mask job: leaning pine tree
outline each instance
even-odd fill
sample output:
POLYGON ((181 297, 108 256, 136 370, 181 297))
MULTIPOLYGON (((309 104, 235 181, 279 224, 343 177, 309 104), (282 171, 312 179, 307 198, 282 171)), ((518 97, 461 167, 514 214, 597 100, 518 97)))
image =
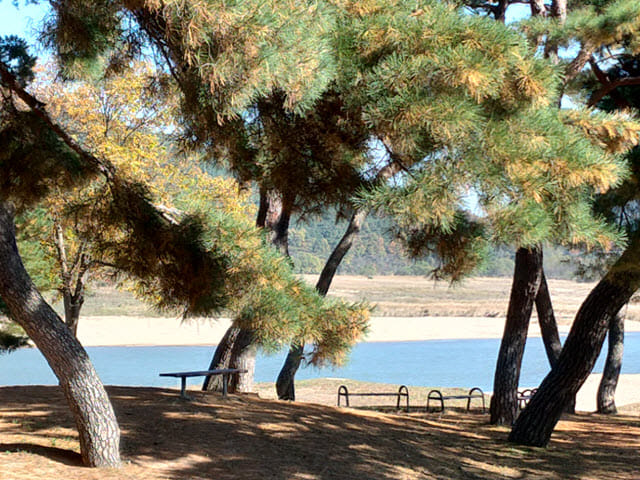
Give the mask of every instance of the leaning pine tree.
MULTIPOLYGON (((428 28, 429 35, 418 33, 400 42, 398 29, 386 29, 383 15, 378 16, 378 34, 367 58, 374 62, 372 73, 380 96, 375 110, 366 110, 369 122, 377 127, 391 150, 403 159, 408 168, 407 180, 401 188, 388 190, 364 199, 399 217, 399 223, 413 229, 425 223, 446 233, 454 231, 456 211, 464 210, 463 194, 471 186, 478 195, 494 241, 511 243, 529 250, 546 241, 573 243, 608 244, 614 238, 604 223, 591 215, 588 200, 594 192, 605 190, 618 183, 624 171, 623 162, 609 146, 623 138, 633 144, 636 124, 624 118, 600 119, 582 111, 575 114, 592 127, 583 130, 572 118, 556 109, 559 87, 559 69, 544 59, 523 62, 524 53, 511 65, 509 53, 515 54, 514 45, 528 51, 526 40, 495 22, 479 18, 470 18, 478 30, 506 37, 512 35, 511 52, 504 51, 495 64, 464 50, 470 42, 461 39, 447 56, 416 57, 406 62, 397 53, 387 61, 384 46, 385 32, 392 36, 390 50, 400 44, 406 52, 417 39, 437 46, 438 39, 451 37, 436 33, 447 28, 446 15, 438 15, 438 26, 427 22, 432 7, 415 13, 415 28, 428 28), (608 145, 590 141, 603 122, 609 122, 620 133, 608 145), (447 96, 441 99, 435 96, 438 77, 432 72, 445 72, 447 96), (386 85, 394 86, 396 95, 385 102, 386 85), (455 97, 452 85, 459 85, 459 97, 455 97), (420 71, 409 67, 422 61, 420 71), (419 75, 421 71, 430 73, 423 81, 419 75), (505 75, 502 80, 494 78, 499 74, 505 75)), ((512 420, 517 412, 515 397, 520 365, 515 364, 504 383, 504 406, 512 420)), ((538 273, 531 289, 533 295, 523 308, 526 321, 541 277, 538 273)), ((359 75, 358 88, 367 87, 367 75, 359 75)), ((461 35, 471 36, 469 29, 461 35)))
MULTIPOLYGON (((206 246, 202 238, 204 229, 198 219, 188 216, 177 220, 157 211, 144 188, 120 177, 111 164, 88 153, 51 119, 39 101, 27 93, 20 82, 21 64, 12 60, 2 65, 3 108, 1 130, 7 149, 3 150, 2 178, 11 179, 2 189, 3 272, 0 295, 6 299, 12 317, 21 324, 47 357, 59 378, 75 415, 80 433, 82 454, 86 465, 119 465, 118 439, 119 432, 109 401, 84 352, 64 325, 38 295, 22 266, 15 245, 12 220, 13 209, 26 209, 45 195, 54 183, 62 188, 84 181, 90 175, 101 175, 106 181, 106 198, 97 213, 104 213, 100 231, 106 234, 93 239, 96 253, 110 259, 112 265, 140 281, 142 293, 160 299, 159 307, 180 309, 186 314, 208 314, 223 306, 228 295, 224 288, 229 259, 215 241, 206 246), (98 404, 89 406, 88 398, 99 399, 98 404)), ((119 6, 97 2, 68 2, 55 5, 59 14, 66 7, 69 11, 53 17, 50 37, 56 46, 68 42, 59 52, 67 75, 76 74, 99 59, 108 58, 113 68, 134 50, 127 50, 114 38, 123 31, 118 28, 120 17, 119 6), (77 27, 85 21, 91 26, 79 33, 77 27)), ((231 114, 264 85, 258 78, 255 83, 245 84, 225 83, 232 91, 228 104, 222 104, 213 114, 215 118, 231 114)), ((328 314, 325 324, 319 327, 318 358, 326 358, 352 336, 332 333, 334 324, 341 319, 328 314)), ((283 291, 282 285, 269 285, 260 298, 265 307, 273 308, 272 298, 283 291)), ((304 95, 305 82, 294 80, 295 88, 287 90, 292 105, 304 95)), ((169 10, 159 11, 157 5, 149 5, 150 34, 163 12, 172 15, 169 10)), ((266 319, 248 305, 239 317, 242 322, 266 319)), ((297 58, 307 45, 303 42, 290 42, 289 60, 297 58)), ((267 14, 249 26, 264 31, 264 22, 278 20, 267 14)), ((289 79, 268 75, 266 82, 274 86, 289 79)), ((312 296, 305 294, 310 307, 324 309, 312 296)), ((281 55, 268 49, 258 53, 278 60, 281 55)), ((173 53, 183 62, 185 53, 179 44, 173 53)), ((221 66, 210 79, 214 82, 225 69, 221 66)), ((310 79, 316 75, 311 67, 304 72, 310 79)), ((196 90, 194 99, 202 96, 196 90)), ((309 62, 316 65, 313 55, 309 62)), ((301 290, 292 283, 295 292, 301 290)))
MULTIPOLYGON (((633 249, 637 248, 634 233, 624 253, 608 271, 604 278, 585 300, 577 315, 560 357, 549 375, 543 382, 532 401, 515 423, 510 439, 514 442, 544 446, 549 440, 552 431, 562 412, 588 376, 600 351, 606 332, 602 325, 611 325, 619 309, 630 297, 637 287, 635 275, 629 261, 633 261, 633 249), (602 293, 608 288, 613 289, 608 293, 602 293)), ((587 77, 599 77, 600 63, 605 66, 610 51, 623 50, 630 54, 638 52, 637 34, 640 24, 640 5, 636 2, 620 0, 612 1, 587 1, 570 4, 565 25, 538 17, 524 25, 533 40, 546 39, 556 45, 563 46, 570 43, 579 46, 578 53, 566 66, 565 80, 569 81, 576 77, 588 62, 592 65, 587 77)), ((595 136, 596 141, 610 150, 623 150, 637 140, 634 135, 625 134, 625 130, 602 121, 600 128, 583 119, 574 123, 590 135, 595 136)), ((619 86, 603 79, 605 84, 599 94, 614 90, 619 86)))

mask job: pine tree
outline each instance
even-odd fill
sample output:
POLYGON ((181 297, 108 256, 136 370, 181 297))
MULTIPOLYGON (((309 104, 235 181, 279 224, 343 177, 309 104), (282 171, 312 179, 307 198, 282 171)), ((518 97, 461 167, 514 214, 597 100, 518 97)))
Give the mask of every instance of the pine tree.
MULTIPOLYGON (((522 23, 522 27, 538 50, 546 58, 561 66, 564 74, 557 98, 560 99, 568 84, 574 79, 589 60, 593 49, 594 27, 600 19, 594 19, 594 12, 588 12, 587 17, 591 15, 591 25, 578 25, 580 21, 574 14, 567 17, 567 3, 563 0, 553 0, 549 5, 539 2, 531 2, 532 19, 522 23), (568 36, 577 35, 581 38, 581 48, 573 58, 561 60, 558 56, 559 47, 566 45, 568 36)), ((495 378, 494 395, 492 399, 492 422, 511 424, 518 412, 516 397, 517 382, 519 367, 522 357, 524 342, 509 362, 505 362, 504 356, 513 351, 513 347, 506 337, 502 343, 499 356, 498 365, 495 378), (513 365, 509 369, 503 367, 508 364, 513 365)), ((557 331, 550 322, 553 318, 553 312, 547 288, 531 288, 528 294, 522 293, 522 298, 532 304, 534 297, 539 307, 539 313, 545 345, 550 356, 550 363, 555 364, 559 343, 557 331)), ((507 317, 505 333, 519 331, 517 335, 525 339, 531 309, 527 309, 516 315, 507 317)), ((488 8, 486 3, 478 2, 464 2, 473 7, 477 7, 495 15, 497 10, 488 8)), ((531 272, 530 283, 535 286, 540 273, 531 272)), ((514 279, 524 275, 524 271, 515 270, 514 279)), ((510 2, 503 2, 504 8, 508 7, 510 2)), ((504 15, 500 19, 496 14, 496 19, 504 21, 504 15)), ((633 128, 627 133, 633 136, 633 128)), ((568 409, 573 409, 569 404, 568 409)))

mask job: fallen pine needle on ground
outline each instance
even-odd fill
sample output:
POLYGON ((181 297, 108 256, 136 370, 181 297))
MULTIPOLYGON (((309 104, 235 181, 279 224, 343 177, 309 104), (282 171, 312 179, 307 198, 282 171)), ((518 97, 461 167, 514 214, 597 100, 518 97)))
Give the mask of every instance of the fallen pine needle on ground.
MULTIPOLYGON (((0 388, 0 480, 39 479, 240 479, 444 479, 594 479, 615 478, 619 480, 636 479, 640 468, 640 417, 632 406, 627 413, 614 416, 583 414, 567 416, 559 424, 547 449, 516 446, 505 442, 509 429, 490 426, 486 414, 449 409, 445 414, 425 413, 416 395, 414 408, 409 414, 335 407, 338 379, 303 382, 298 389, 300 397, 313 398, 313 391, 326 392, 328 397, 315 400, 327 403, 281 402, 251 394, 232 395, 226 399, 217 394, 190 390, 193 401, 180 400, 177 390, 136 387, 108 387, 122 431, 121 448, 124 464, 121 470, 88 469, 81 466, 76 430, 59 387, 28 386, 0 388)), ((392 391, 398 386, 379 386, 392 391)))

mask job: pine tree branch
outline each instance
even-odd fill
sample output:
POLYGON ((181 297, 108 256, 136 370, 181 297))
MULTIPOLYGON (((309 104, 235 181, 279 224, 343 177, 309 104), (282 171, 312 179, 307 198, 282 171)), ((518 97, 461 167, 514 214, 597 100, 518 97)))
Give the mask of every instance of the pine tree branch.
MULTIPOLYGON (((626 86, 633 86, 640 85, 640 77, 629 77, 616 80, 610 81, 605 76, 604 84, 598 77, 598 80, 602 82, 602 87, 594 92, 589 99, 587 103, 589 107, 595 107, 606 95, 614 93, 616 89, 626 86)), ((617 98, 615 103, 618 103, 617 98)))
MULTIPOLYGON (((590 61, 590 65, 598 81, 604 86, 609 85, 611 81, 606 73, 601 69, 593 57, 590 61)), ((612 98, 615 102, 618 107, 623 109, 630 107, 629 102, 616 91, 612 90, 610 93, 612 98)), ((588 102, 588 106, 593 107, 600 101, 602 97, 591 104, 592 98, 588 102)), ((599 92, 597 91, 593 93, 592 92, 592 96, 599 92)))
POLYGON ((82 297, 84 290, 85 281, 84 280, 85 275, 90 268, 92 263, 87 255, 83 253, 81 256, 80 264, 78 272, 76 279, 76 283, 73 295, 74 299, 76 302, 82 297))
POLYGON ((0 62, 0 78, 3 84, 27 105, 31 110, 35 114, 72 150, 104 176, 107 180, 112 181, 115 179, 115 166, 106 160, 99 159, 85 150, 79 145, 55 122, 50 117, 45 108, 46 105, 27 92, 17 81, 15 77, 3 62, 0 62))
POLYGON ((564 83, 566 85, 576 77, 582 70, 590 60, 595 50, 595 48, 589 45, 583 45, 580 50, 578 54, 567 66, 565 70, 565 74, 564 83))
POLYGON ((54 221, 54 238, 53 238, 57 253, 59 265, 61 270, 61 275, 63 282, 62 291, 65 293, 70 292, 70 285, 71 281, 66 252, 64 242, 64 238, 61 225, 56 218, 54 221))

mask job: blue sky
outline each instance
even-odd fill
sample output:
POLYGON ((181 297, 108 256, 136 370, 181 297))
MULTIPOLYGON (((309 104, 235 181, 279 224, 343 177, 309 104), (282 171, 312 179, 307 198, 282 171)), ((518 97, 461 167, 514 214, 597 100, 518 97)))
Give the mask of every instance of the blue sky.
POLYGON ((47 1, 40 5, 30 5, 26 6, 22 5, 18 8, 14 6, 11 0, 0 0, 0 36, 13 35, 18 35, 27 38, 31 44, 35 36, 35 30, 42 20, 48 8, 47 1))

